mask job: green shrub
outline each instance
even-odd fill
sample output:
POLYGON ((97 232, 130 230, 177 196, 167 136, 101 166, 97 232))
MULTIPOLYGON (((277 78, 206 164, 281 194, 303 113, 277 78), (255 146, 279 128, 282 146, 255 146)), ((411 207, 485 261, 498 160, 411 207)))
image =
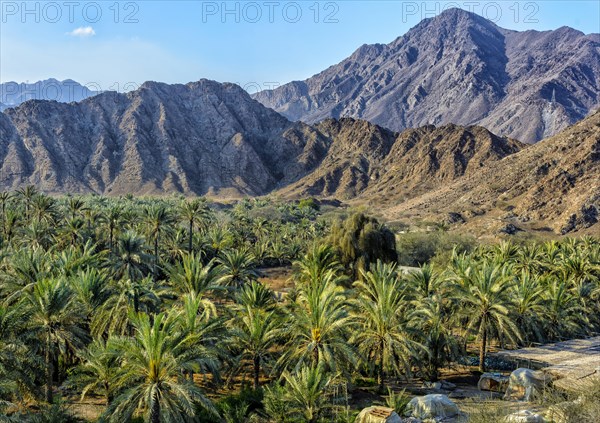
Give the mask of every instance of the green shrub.
POLYGON ((320 207, 318 203, 313 197, 309 198, 303 199, 298 202, 298 208, 302 209, 303 208, 307 208, 312 209, 316 211, 319 211, 320 207))
POLYGON ((411 399, 411 397, 407 394, 405 390, 396 393, 390 388, 388 388, 388 395, 386 399, 386 406, 395 410, 398 415, 402 416, 407 406, 411 399))
POLYGON ((374 378, 370 377, 357 377, 354 382, 355 385, 361 387, 373 387, 378 386, 377 382, 374 378))
POLYGON ((385 262, 395 261, 397 257, 395 246, 395 237, 392 231, 376 219, 357 212, 347 219, 334 222, 332 226, 329 241, 336 250, 343 266, 347 269, 349 274, 357 278, 361 269, 367 269, 378 260, 385 262))

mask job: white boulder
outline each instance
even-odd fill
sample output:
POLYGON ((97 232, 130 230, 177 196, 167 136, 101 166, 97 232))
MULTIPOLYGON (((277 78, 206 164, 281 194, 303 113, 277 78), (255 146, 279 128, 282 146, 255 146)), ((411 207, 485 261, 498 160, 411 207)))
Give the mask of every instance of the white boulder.
POLYGON ((478 382, 478 390, 482 391, 505 392, 507 388, 509 380, 509 377, 498 373, 483 373, 478 382))
POLYGON ((542 372, 524 368, 519 368, 512 372, 509 378, 508 387, 504 399, 508 400, 527 401, 531 401, 535 395, 542 391, 547 384, 552 380, 550 376, 542 372))
POLYGON ((504 418, 504 423, 544 423, 547 421, 541 415, 534 413, 529 410, 523 410, 509 415, 504 418))
POLYGON ((407 404, 405 415, 415 417, 421 419, 441 419, 454 417, 460 414, 460 411, 454 402, 445 395, 439 394, 432 394, 414 398, 407 404))

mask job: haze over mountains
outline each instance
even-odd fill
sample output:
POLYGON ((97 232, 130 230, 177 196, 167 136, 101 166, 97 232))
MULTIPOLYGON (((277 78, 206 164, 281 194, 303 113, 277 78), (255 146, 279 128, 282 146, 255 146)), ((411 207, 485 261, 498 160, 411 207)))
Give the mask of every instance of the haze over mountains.
POLYGON ((62 81, 52 78, 32 83, 26 83, 8 82, 0 84, 0 112, 10 107, 14 107, 28 100, 52 100, 62 102, 74 102, 83 100, 99 93, 70 79, 62 81))
POLYGON ((400 130, 431 124, 438 126, 448 123, 467 125, 478 124, 495 133, 531 143, 552 135, 581 119, 600 106, 600 34, 587 35, 568 27, 543 32, 533 31, 518 32, 504 29, 478 15, 458 9, 450 9, 434 18, 424 20, 405 34, 389 44, 364 45, 345 60, 304 81, 291 82, 275 89, 256 93, 254 98, 292 120, 301 120, 311 124, 327 118, 351 117, 363 119, 393 130, 400 130))

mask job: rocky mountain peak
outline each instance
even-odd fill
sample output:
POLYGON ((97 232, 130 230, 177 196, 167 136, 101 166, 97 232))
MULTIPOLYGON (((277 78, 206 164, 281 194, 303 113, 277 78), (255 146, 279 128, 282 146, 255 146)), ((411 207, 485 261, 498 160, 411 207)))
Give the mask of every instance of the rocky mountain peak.
POLYGON ((363 45, 348 58, 304 81, 298 81, 255 94, 253 98, 291 119, 314 123, 330 117, 337 118, 348 116, 367 120, 396 131, 431 124, 482 125, 497 133, 532 143, 556 133, 567 126, 585 117, 590 111, 600 107, 600 47, 597 34, 585 35, 579 31, 566 27, 544 32, 530 31, 521 32, 503 29, 480 16, 460 9, 449 9, 435 17, 426 19, 388 45, 363 45))

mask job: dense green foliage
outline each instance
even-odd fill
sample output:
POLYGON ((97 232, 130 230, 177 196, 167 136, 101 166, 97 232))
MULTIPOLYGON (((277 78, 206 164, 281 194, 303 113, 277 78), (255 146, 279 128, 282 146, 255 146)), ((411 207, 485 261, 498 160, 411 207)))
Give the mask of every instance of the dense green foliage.
MULTIPOLYGON (((414 375, 436 381, 440 369, 466 355, 474 345, 479 349, 481 371, 491 343, 505 348, 586 335, 600 328, 600 241, 590 238, 534 243, 519 247, 507 242, 466 252, 461 249, 410 273, 397 267, 394 234, 375 219, 356 213, 336 222, 324 217, 315 200, 283 203, 270 199, 244 200, 227 207, 211 204, 205 200, 78 197, 52 198, 30 188, 0 196, 1 225, 0 280, 0 419, 30 421, 57 414, 55 421, 67 421, 69 399, 97 397, 105 404, 102 421, 126 421, 135 418, 150 422, 221 421, 307 422, 346 421, 351 417, 342 393, 348 382, 373 376, 384 394, 386 382, 414 375), (259 281, 262 267, 292 265, 294 288, 285 293, 273 291, 259 281)), ((404 403, 404 397, 389 396, 390 403, 404 403)))

